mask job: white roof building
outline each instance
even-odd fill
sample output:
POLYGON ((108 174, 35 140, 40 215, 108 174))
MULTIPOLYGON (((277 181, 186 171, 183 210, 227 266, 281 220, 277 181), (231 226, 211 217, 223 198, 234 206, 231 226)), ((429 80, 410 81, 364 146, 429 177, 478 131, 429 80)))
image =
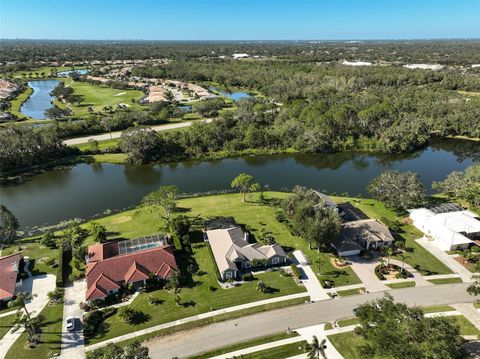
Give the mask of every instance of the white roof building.
POLYGON ((445 251, 466 249, 474 242, 471 240, 476 238, 480 239, 480 220, 476 214, 453 204, 443 204, 426 208, 422 208, 410 210, 410 216, 415 226, 427 235, 431 237, 440 248, 445 251))

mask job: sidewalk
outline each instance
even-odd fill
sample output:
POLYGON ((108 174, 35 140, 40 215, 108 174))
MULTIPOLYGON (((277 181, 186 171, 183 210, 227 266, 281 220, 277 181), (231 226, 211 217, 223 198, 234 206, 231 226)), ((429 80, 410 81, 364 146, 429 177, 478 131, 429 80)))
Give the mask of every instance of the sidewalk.
POLYGON ((417 270, 410 265, 399 260, 394 259, 390 259, 389 263, 399 266, 401 269, 403 265, 403 267, 406 271, 410 272, 413 276, 413 278, 408 278, 408 280, 412 280, 414 281, 416 286, 430 286, 434 284, 429 282, 417 271, 417 270))
POLYGON ((454 272, 458 274, 464 282, 470 282, 471 280, 472 273, 454 259, 449 255, 436 246, 432 241, 430 241, 425 237, 422 238, 415 241, 423 247, 454 272))
MULTIPOLYGON (((24 280, 20 291, 34 294, 35 295, 31 301, 26 304, 27 310, 31 313, 32 317, 36 317, 47 304, 49 300, 47 294, 49 292, 55 290, 55 276, 50 274, 27 278, 24 280)), ((13 344, 20 336, 24 330, 21 328, 14 332, 10 331, 6 333, 4 337, 0 341, 0 359, 4 359, 8 351, 13 344)), ((11 315, 11 312, 6 313, 11 315)))
POLYGON ((301 279, 307 290, 310 295, 310 300, 314 302, 324 300, 330 299, 327 293, 323 288, 314 272, 308 263, 307 259, 303 253, 303 252, 299 250, 294 250, 293 254, 298 263, 298 267, 303 275, 301 279))
POLYGON ((162 324, 127 334, 120 336, 94 344, 90 345, 85 348, 86 351, 94 350, 105 346, 111 343, 117 343, 126 340, 135 338, 140 336, 187 323, 224 314, 267 304, 275 303, 298 298, 305 298, 309 297, 309 292, 303 292, 301 293, 293 294, 249 303, 204 313, 194 316, 181 319, 175 321, 162 324))
POLYGON ((474 307, 473 303, 461 303, 459 304, 452 305, 453 309, 454 308, 469 320, 476 328, 480 330, 480 314, 478 310, 474 307))

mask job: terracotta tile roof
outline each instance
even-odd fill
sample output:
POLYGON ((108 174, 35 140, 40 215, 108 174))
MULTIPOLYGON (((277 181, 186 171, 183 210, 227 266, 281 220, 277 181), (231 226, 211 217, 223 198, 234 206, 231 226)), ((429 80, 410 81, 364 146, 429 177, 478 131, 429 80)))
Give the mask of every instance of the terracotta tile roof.
POLYGON ((12 254, 14 255, 7 256, 0 258, 0 300, 8 299, 14 296, 15 291, 18 272, 18 266, 20 265, 20 261, 22 257, 21 254, 12 254))
POLYGON ((91 262, 104 260, 111 257, 115 256, 119 254, 119 249, 117 240, 112 242, 102 243, 96 244, 88 247, 88 251, 89 261, 91 262))
MULTIPOLYGON (((86 271, 87 287, 86 300, 90 300, 105 297, 109 291, 119 288, 122 283, 133 283, 149 278, 149 274, 153 273, 161 278, 168 278, 172 272, 178 270, 173 251, 172 246, 161 246, 131 253, 113 256, 102 260, 92 261, 92 258, 100 258, 107 252, 100 246, 111 245, 107 243, 104 244, 89 246, 88 251, 90 257, 90 261, 87 265, 86 271)), ((116 243, 118 249, 118 242, 112 242, 116 243)))

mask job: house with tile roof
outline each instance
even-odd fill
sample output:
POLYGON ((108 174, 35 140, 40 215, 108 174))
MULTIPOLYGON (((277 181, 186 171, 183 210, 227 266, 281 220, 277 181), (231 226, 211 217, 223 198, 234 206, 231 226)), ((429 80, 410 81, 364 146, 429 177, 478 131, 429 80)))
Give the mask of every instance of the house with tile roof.
POLYGON ((116 241, 96 244, 88 247, 86 273, 87 289, 85 297, 86 302, 96 299, 103 299, 109 295, 114 294, 124 285, 132 284, 136 288, 143 286, 150 277, 154 276, 160 279, 168 279, 174 272, 178 270, 172 247, 163 241, 158 241, 152 240, 139 243, 139 239, 134 240, 116 241))
POLYGON ((332 242, 333 245, 339 256, 347 256, 358 255, 363 250, 380 250, 386 247, 392 246, 394 242, 394 237, 388 228, 378 220, 374 219, 364 219, 353 221, 342 223, 339 234, 332 242))
POLYGON ((277 244, 271 245, 261 245, 257 243, 249 243, 248 238, 248 233, 244 233, 241 228, 235 226, 230 228, 222 228, 207 230, 205 234, 205 240, 209 242, 222 281, 238 278, 241 271, 245 271, 258 266, 277 266, 287 263, 287 255, 281 246, 277 244))
POLYGON ((2 257, 0 259, 0 301, 6 302, 12 299, 15 295, 17 288, 23 284, 19 276, 19 269, 22 258, 22 254, 13 254, 8 256, 2 257))

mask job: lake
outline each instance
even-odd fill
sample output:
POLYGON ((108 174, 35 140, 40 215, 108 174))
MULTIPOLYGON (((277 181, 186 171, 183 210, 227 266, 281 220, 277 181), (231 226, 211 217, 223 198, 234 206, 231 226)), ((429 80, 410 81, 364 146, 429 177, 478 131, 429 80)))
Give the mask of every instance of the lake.
POLYGON ((249 93, 236 91, 237 92, 226 92, 216 87, 212 86, 213 87, 209 87, 209 90, 215 92, 224 97, 226 97, 233 100, 234 101, 239 101, 239 100, 247 98, 252 97, 249 93))
POLYGON ((109 209, 119 209, 135 205, 146 194, 165 184, 175 184, 184 192, 200 192, 229 189, 231 180, 241 172, 246 172, 254 176, 256 181, 274 190, 289 189, 298 184, 307 186, 331 193, 365 194, 365 189, 369 181, 386 169, 418 172, 431 194, 431 181, 443 179, 451 171, 464 169, 480 159, 480 143, 468 141, 453 140, 433 143, 430 147, 410 154, 394 155, 368 155, 357 153, 315 154, 290 154, 234 158, 212 161, 195 162, 191 161, 164 165, 130 166, 107 164, 80 164, 68 169, 60 169, 37 175, 22 184, 0 187, 0 200, 18 217, 22 228, 46 224, 55 224, 62 220, 77 217, 86 218, 109 209))
POLYGON ((84 75, 89 73, 89 70, 87 69, 77 69, 75 70, 68 70, 60 72, 57 73, 57 76, 60 77, 68 77, 71 73, 75 71, 76 72, 80 75, 84 75))
POLYGON ((29 98, 21 105, 20 112, 25 115, 34 119, 46 119, 45 111, 53 106, 52 103, 54 97, 49 94, 56 86, 60 82, 57 80, 39 80, 37 81, 32 81, 28 82, 28 86, 32 88, 33 91, 29 98))

